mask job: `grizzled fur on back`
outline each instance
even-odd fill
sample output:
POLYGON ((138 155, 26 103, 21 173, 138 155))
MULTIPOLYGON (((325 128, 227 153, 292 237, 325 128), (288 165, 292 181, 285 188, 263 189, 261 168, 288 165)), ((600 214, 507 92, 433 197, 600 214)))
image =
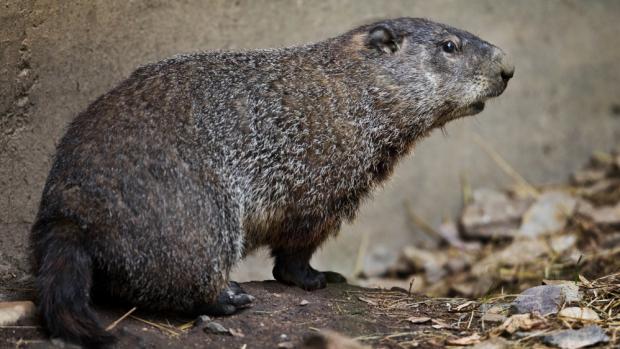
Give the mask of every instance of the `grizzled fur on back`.
MULTIPOLYGON (((41 297, 52 290, 51 280, 66 269, 64 263, 49 264, 49 244, 69 246, 58 258, 70 258, 73 246, 79 246, 80 256, 89 256, 95 288, 144 307, 189 311, 213 300, 227 282, 229 270, 247 253, 264 244, 274 250, 313 250, 329 236, 337 232, 343 220, 352 220, 363 198, 390 174, 397 160, 421 137, 452 119, 481 111, 479 103, 502 92, 506 83, 498 76, 505 67, 502 51, 468 33, 426 20, 403 18, 360 27, 339 37, 301 47, 237 52, 210 52, 182 55, 140 68, 126 80, 94 102, 71 123, 61 141, 45 187, 32 238, 41 297), (449 57, 442 46, 448 40, 458 45, 462 57, 449 57)), ((72 337, 60 330, 50 332, 80 342, 80 333, 72 337)), ((42 305, 44 312, 53 312, 53 305, 42 305)), ((90 265, 79 273, 90 273, 90 265)))

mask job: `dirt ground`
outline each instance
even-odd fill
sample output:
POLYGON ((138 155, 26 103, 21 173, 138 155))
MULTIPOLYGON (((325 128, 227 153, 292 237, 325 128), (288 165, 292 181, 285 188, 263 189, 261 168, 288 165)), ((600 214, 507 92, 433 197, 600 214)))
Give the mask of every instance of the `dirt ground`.
MULTIPOLYGON (((192 319, 172 315, 150 314, 139 309, 117 325, 112 331, 119 339, 118 348, 286 348, 298 347, 304 338, 321 329, 331 329, 375 347, 388 348, 401 348, 405 345, 415 345, 425 348, 443 347, 445 339, 457 336, 461 337, 480 328, 477 314, 470 307, 454 310, 465 300, 457 299, 431 299, 417 295, 410 295, 404 290, 390 290, 366 289, 346 284, 331 284, 325 289, 308 293, 298 288, 285 286, 274 281, 242 283, 243 288, 256 297, 254 306, 232 316, 213 319, 234 333, 218 334, 206 333, 201 326, 191 326, 192 319), (433 318, 422 324, 414 324, 406 320, 412 316, 433 318)), ((36 322, 32 320, 10 327, 0 328, 0 348, 34 348, 61 347, 59 342, 50 342, 36 322)), ((107 327, 129 310, 109 307, 99 307, 100 321, 107 327)), ((4 290, 13 292, 11 298, 25 296, 5 285, 4 290)))

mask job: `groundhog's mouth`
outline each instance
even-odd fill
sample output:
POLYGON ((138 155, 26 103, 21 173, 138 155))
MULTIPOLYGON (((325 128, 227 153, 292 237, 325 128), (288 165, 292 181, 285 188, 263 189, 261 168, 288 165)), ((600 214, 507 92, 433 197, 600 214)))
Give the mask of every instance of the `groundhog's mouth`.
POLYGON ((484 110, 485 104, 483 101, 479 101, 474 103, 469 106, 469 109, 477 114, 478 113, 482 112, 484 110))
POLYGON ((485 107, 485 102, 481 100, 455 109, 448 113, 438 118, 434 125, 436 127, 443 127, 447 122, 455 120, 461 118, 469 116, 475 115, 483 111, 485 107))
POLYGON ((477 101, 466 105, 460 106, 456 103, 451 103, 447 105, 454 107, 453 109, 440 117, 437 120, 434 124, 435 127, 443 127, 447 122, 461 118, 478 114, 484 110, 485 106, 485 102, 489 99, 496 97, 502 94, 506 87, 506 83, 495 88, 490 90, 487 94, 480 96, 477 101))
POLYGON ((474 115, 479 113, 483 111, 485 107, 485 101, 481 100, 475 102, 455 110, 453 117, 456 118, 474 115))

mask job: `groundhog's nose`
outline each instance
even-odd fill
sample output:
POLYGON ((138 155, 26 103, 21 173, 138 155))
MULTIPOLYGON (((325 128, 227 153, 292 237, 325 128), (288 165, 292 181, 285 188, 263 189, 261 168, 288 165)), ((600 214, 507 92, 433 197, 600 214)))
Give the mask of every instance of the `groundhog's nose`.
POLYGON ((510 64, 502 64, 501 72, 500 73, 502 79, 506 84, 510 78, 511 79, 514 75, 514 69, 515 71, 514 65, 510 64))
POLYGON ((505 84, 514 76, 514 72, 515 68, 513 64, 507 55, 499 48, 495 48, 495 52, 496 58, 499 63, 500 67, 500 75, 505 84))

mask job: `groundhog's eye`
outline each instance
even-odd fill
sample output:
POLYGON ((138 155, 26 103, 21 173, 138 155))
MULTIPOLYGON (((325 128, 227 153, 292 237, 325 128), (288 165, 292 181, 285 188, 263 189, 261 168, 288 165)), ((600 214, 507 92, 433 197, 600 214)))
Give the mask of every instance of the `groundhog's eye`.
POLYGON ((442 48, 444 52, 449 53, 454 53, 457 49, 457 45, 452 41, 447 41, 443 43, 442 48))

